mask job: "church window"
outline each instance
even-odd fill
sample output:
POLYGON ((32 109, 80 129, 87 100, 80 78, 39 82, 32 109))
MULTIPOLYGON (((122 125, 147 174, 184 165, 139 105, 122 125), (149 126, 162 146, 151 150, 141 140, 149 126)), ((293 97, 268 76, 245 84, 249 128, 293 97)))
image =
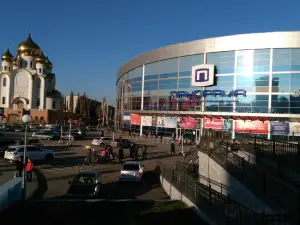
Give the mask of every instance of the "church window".
POLYGON ((34 67, 33 66, 33 64, 31 60, 30 62, 30 68, 34 67))
POLYGON ((11 67, 9 67, 8 70, 11 71, 11 67))
POLYGON ((23 68, 23 64, 22 60, 19 61, 20 65, 20 68, 23 68))
POLYGON ((41 73, 41 68, 39 68, 39 73, 41 73))
POLYGON ((3 78, 3 87, 6 87, 6 78, 3 78))
POLYGON ((45 74, 45 69, 43 69, 43 74, 45 74))
POLYGON ((7 66, 4 66, 4 71, 8 70, 7 69, 7 66))
POLYGON ((52 109, 55 109, 56 107, 56 102, 54 100, 52 103, 52 109))
POLYGON ((37 106, 40 106, 40 98, 37 98, 37 106))
POLYGON ((6 104, 6 98, 4 97, 2 97, 2 104, 6 104))

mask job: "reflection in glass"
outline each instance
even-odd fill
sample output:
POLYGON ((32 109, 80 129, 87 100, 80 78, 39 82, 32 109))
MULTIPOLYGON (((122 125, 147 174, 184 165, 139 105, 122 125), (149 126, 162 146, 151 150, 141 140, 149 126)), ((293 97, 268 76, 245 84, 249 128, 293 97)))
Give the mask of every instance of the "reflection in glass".
POLYGON ((235 61, 235 51, 231 51, 229 52, 224 52, 208 53, 207 56, 207 64, 212 64, 216 66, 216 72, 217 74, 221 74, 234 73, 235 61))
POLYGON ((180 57, 180 64, 179 68, 180 68, 179 72, 179 76, 182 77, 187 76, 191 76, 191 70, 193 66, 195 66, 200 65, 204 63, 204 58, 203 54, 198 54, 200 55, 195 55, 180 57))

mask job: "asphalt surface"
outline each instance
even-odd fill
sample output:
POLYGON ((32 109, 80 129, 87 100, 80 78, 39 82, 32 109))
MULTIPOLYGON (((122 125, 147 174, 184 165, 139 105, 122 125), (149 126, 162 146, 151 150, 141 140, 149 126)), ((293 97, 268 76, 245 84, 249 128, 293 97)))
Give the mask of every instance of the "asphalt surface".
MULTIPOLYGON (((153 171, 158 161, 168 164, 174 164, 178 161, 182 160, 183 156, 170 156, 170 140, 163 140, 163 144, 158 140, 152 138, 136 137, 133 138, 136 143, 149 145, 148 149, 149 159, 142 162, 145 166, 144 180, 140 185, 132 184, 120 184, 117 182, 121 165, 115 160, 93 166, 83 168, 82 166, 87 153, 84 145, 91 145, 92 139, 99 136, 100 132, 87 132, 87 137, 83 140, 76 140, 71 147, 66 147, 65 144, 58 144, 57 141, 43 141, 45 148, 49 148, 54 150, 56 154, 56 160, 50 164, 46 164, 38 161, 35 165, 36 171, 40 178, 42 184, 40 190, 34 197, 37 199, 43 199, 59 197, 65 195, 69 186, 68 181, 73 179, 79 169, 96 170, 102 172, 103 188, 103 198, 113 198, 122 199, 126 198, 133 199, 167 199, 168 197, 154 175, 153 171)), ((15 171, 15 165, 0 159, 0 185, 13 178, 15 171)), ((24 133, 18 132, 6 133, 3 137, 10 138, 18 138, 23 137, 24 133)), ((31 194, 36 190, 36 179, 34 175, 34 182, 28 184, 27 192, 31 194)), ((129 150, 124 150, 125 156, 125 160, 129 160, 128 154, 129 150)), ((176 152, 179 153, 181 147, 177 146, 176 152)), ((101 151, 101 147, 96 147, 96 150, 101 151)), ((124 134, 119 135, 126 139, 124 134)))

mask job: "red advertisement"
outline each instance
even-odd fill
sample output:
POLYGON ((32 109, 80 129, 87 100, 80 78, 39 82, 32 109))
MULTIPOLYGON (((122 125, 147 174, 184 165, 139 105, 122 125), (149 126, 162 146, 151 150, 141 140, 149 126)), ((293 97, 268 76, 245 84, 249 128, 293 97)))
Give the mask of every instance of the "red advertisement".
POLYGON ((140 125, 141 123, 141 116, 140 115, 131 113, 130 117, 130 121, 131 125, 140 125))
POLYGON ((235 132, 241 133, 245 133, 262 134, 268 134, 268 122, 254 121, 246 121, 239 120, 235 121, 235 132))
POLYGON ((221 130, 222 130, 223 126, 223 119, 216 119, 204 118, 204 128, 206 129, 221 130))

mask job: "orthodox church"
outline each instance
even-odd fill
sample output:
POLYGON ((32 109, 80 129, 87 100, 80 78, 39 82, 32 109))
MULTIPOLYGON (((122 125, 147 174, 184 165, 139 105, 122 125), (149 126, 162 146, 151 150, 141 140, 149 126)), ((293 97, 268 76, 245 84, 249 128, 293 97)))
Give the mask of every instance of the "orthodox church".
POLYGON ((31 115, 36 114, 35 120, 45 119, 46 115, 41 117, 43 111, 51 110, 58 111, 63 109, 63 102, 64 100, 60 92, 55 89, 56 83, 56 78, 54 73, 52 72, 53 66, 48 57, 46 57, 41 49, 32 39, 30 33, 26 40, 20 43, 17 48, 17 52, 15 58, 8 48, 1 58, 2 59, 0 75, 0 107, 4 109, 4 116, 16 116, 19 118, 25 112, 31 115))

